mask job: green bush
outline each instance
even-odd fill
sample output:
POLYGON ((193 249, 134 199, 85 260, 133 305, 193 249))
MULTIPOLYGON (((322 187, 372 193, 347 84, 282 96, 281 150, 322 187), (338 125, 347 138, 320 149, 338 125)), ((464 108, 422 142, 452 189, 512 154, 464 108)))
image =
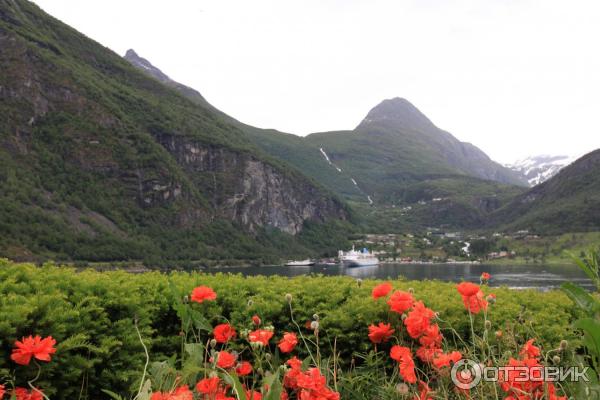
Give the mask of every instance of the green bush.
MULTIPOLYGON (((260 315, 264 323, 273 324, 277 332, 292 330, 285 293, 293 294, 294 318, 301 326, 316 313, 320 318, 322 337, 333 345, 334 340, 346 363, 355 352, 364 352, 372 347, 367 337, 369 323, 390 320, 384 300, 372 301, 370 291, 379 281, 367 280, 361 283, 350 277, 305 276, 290 278, 272 276, 244 277, 240 275, 222 274, 179 273, 163 274, 157 272, 133 274, 122 271, 109 272, 81 271, 47 264, 41 267, 0 260, 0 381, 15 365, 9 360, 14 340, 30 334, 51 335, 59 342, 58 352, 51 363, 43 365, 43 380, 37 382, 51 398, 62 399, 78 398, 81 390, 85 398, 99 398, 101 387, 124 393, 128 392, 141 373, 145 359, 133 325, 136 317, 143 336, 149 346, 153 362, 176 352, 179 345, 179 321, 172 307, 174 296, 183 296, 199 284, 211 286, 218 294, 217 301, 208 305, 205 315, 211 316, 213 325, 227 318, 237 329, 250 328, 252 314, 260 315)), ((489 318, 494 322, 494 328, 514 335, 518 343, 534 337, 545 348, 555 348, 561 339, 576 341, 576 336, 568 326, 579 315, 566 295, 557 291, 542 293, 530 290, 518 291, 501 288, 485 288, 485 293, 495 292, 499 301, 489 309, 489 318)), ((469 321, 460 297, 453 284, 431 281, 412 281, 394 280, 394 288, 413 288, 416 297, 438 312, 442 329, 454 328, 464 338, 470 333, 469 321)), ((26 369, 18 369, 19 379, 26 379, 26 369)), ((483 324, 480 314, 475 320, 475 324, 483 324)))

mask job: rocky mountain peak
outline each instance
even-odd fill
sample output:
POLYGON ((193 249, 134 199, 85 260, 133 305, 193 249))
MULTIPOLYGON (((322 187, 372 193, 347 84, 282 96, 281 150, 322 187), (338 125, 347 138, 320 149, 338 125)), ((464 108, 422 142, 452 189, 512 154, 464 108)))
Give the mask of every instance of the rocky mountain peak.
POLYGON ((142 70, 156 79, 164 83, 171 82, 173 81, 165 74, 161 70, 157 68, 145 58, 139 56, 133 49, 128 49, 124 57, 129 62, 136 67, 142 70))
POLYGON ((391 126, 415 129, 427 127, 428 128, 433 127, 433 123, 419 110, 411 103, 407 100, 399 97, 384 100, 372 109, 369 112, 357 128, 365 128, 375 124, 383 124, 391 126))

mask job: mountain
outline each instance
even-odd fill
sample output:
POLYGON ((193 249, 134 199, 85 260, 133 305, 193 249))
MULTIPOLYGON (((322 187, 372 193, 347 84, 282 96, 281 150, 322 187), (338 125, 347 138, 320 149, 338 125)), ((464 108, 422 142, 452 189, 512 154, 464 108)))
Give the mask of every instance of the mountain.
POLYGON ((361 188, 372 197, 374 201, 386 203, 404 201, 413 184, 444 178, 464 176, 488 180, 511 185, 525 185, 526 183, 518 174, 494 162, 484 153, 472 144, 461 142, 449 133, 437 128, 429 119, 407 100, 399 98, 385 100, 370 111, 358 126, 352 131, 329 132, 310 134, 306 140, 328 153, 330 161, 352 176, 361 188))
POLYGON ((560 170, 555 176, 525 192, 517 196, 505 206, 492 214, 491 224, 507 230, 514 230, 523 229, 538 233, 555 234, 568 232, 591 231, 600 231, 600 150, 596 150, 578 159, 574 162, 560 170))
POLYGON ((562 155, 553 156, 551 155, 539 155, 525 158, 506 165, 506 167, 524 176, 531 187, 543 182, 551 178, 559 172, 563 168, 573 162, 577 157, 562 155))
MULTIPOLYGON (((324 251, 322 238, 327 237, 330 250, 337 249, 335 223, 349 219, 348 209, 337 197, 290 165, 267 154, 252 143, 245 132, 206 103, 199 93, 190 91, 153 70, 153 79, 132 66, 116 54, 50 16, 27 0, 0 1, 0 160, 3 167, 0 173, 0 255, 18 259, 45 258, 96 260, 134 259, 161 259, 184 260, 237 258, 259 260, 324 251)), ((139 68, 149 67, 138 56, 139 68)))
MULTIPOLYGON (((241 129, 254 144, 269 154, 292 165, 314 180, 351 202, 356 210, 356 222, 365 230, 412 231, 434 226, 466 228, 483 224, 487 214, 503 205, 509 199, 524 190, 519 186, 503 182, 525 184, 521 176, 493 162, 480 150, 470 144, 460 142, 451 135, 435 127, 432 122, 406 100, 393 99, 385 101, 371 111, 355 131, 334 133, 314 134, 305 138, 269 129, 261 129, 243 123, 213 108, 225 120, 241 129), (373 133, 373 129, 380 129, 385 134, 373 133), (369 210, 363 206, 375 206, 369 210), (404 206, 396 209, 395 204, 404 206)), ((143 72, 175 88, 195 102, 202 104, 206 101, 196 90, 172 81, 160 70, 133 50, 129 50, 124 57, 143 72)))

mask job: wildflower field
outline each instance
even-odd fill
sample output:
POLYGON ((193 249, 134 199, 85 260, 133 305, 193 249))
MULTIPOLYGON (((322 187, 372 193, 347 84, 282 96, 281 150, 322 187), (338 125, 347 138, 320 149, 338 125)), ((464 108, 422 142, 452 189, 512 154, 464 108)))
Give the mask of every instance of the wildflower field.
MULTIPOLYGON (((580 334, 571 327, 582 313, 563 292, 518 291, 487 287, 489 276, 483 275, 480 284, 465 283, 455 284, 430 281, 362 281, 347 277, 247 277, 226 274, 172 273, 81 272, 49 264, 39 267, 0 259, 0 399, 149 399, 153 400, 232 399, 251 400, 308 399, 554 399, 579 398, 580 388, 575 385, 538 380, 522 382, 509 374, 500 375, 498 382, 483 382, 469 389, 458 387, 451 380, 450 370, 463 359, 472 359, 483 365, 516 365, 530 367, 545 365, 571 365, 578 362, 577 350, 582 344, 580 334)), ((464 371, 457 376, 467 385, 474 378, 464 371)))

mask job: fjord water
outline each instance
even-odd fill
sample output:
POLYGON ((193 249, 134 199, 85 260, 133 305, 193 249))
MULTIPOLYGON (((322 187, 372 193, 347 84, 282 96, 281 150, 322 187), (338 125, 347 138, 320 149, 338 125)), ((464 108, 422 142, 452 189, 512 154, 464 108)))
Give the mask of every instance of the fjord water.
POLYGON ((290 277, 309 274, 338 275, 345 275, 365 279, 370 278, 383 279, 403 277, 409 280, 435 280, 455 282, 464 281, 479 282, 479 278, 482 272, 489 272, 492 276, 489 286, 505 286, 517 289, 535 288, 541 290, 557 289, 563 282, 570 281, 578 284, 590 290, 594 288, 592 283, 581 270, 572 265, 545 265, 541 264, 519 265, 461 264, 382 264, 378 266, 358 267, 328 266, 318 265, 301 267, 272 266, 212 268, 205 272, 223 272, 240 273, 247 276, 258 275, 278 275, 290 277))

